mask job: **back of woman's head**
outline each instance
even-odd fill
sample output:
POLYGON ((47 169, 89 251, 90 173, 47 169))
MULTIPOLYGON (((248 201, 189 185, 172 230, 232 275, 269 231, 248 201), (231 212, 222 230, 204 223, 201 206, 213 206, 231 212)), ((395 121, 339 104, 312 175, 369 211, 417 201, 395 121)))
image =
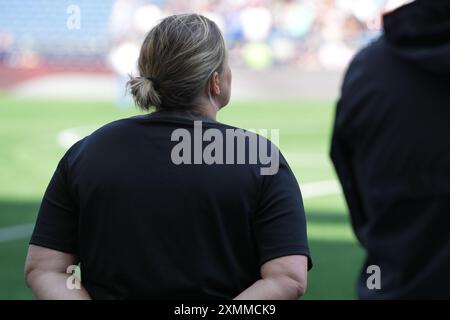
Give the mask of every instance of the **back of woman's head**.
POLYGON ((221 32, 215 23, 203 16, 196 14, 184 14, 170 16, 164 19, 148 33, 142 45, 138 62, 139 76, 130 78, 128 86, 136 104, 143 110, 147 110, 152 107, 168 110, 189 110, 193 108, 194 99, 204 88, 212 74, 217 71, 221 73, 226 55, 226 48, 221 32))

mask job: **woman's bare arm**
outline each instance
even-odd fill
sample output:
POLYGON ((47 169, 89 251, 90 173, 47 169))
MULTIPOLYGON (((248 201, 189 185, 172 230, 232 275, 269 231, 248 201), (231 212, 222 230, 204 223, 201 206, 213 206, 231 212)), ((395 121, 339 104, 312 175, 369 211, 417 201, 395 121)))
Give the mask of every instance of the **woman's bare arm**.
POLYGON ((236 297, 235 300, 293 300, 298 299, 305 293, 307 285, 307 273, 308 261, 306 256, 298 255, 292 255, 274 259, 267 262, 261 267, 261 275, 262 279, 257 281, 251 286, 236 297))
POLYGON ((79 289, 67 285, 67 280, 73 274, 67 273, 67 267, 78 264, 78 258, 74 255, 30 244, 25 265, 25 280, 28 287, 32 289, 34 296, 38 299, 56 299, 60 300, 83 299, 91 299, 88 293, 81 284, 79 289))

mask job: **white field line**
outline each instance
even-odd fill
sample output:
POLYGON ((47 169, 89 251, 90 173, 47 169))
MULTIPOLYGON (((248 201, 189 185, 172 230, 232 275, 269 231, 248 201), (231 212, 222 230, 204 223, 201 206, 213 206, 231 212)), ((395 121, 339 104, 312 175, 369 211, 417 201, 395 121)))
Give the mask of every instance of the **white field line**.
POLYGON ((309 199, 313 198, 339 194, 342 193, 342 189, 338 181, 333 179, 334 180, 325 180, 321 181, 311 182, 300 184, 303 199, 309 199))
MULTIPOLYGON (((301 185, 303 199, 307 199, 324 196, 339 194, 342 191, 337 181, 333 180, 324 180, 326 181, 321 181, 305 183, 301 185)), ((35 224, 22 224, 13 226, 0 228, 0 242, 16 240, 29 237, 31 235, 34 225, 35 224)))
POLYGON ((34 226, 34 224, 20 224, 22 225, 17 225, 8 227, 0 228, 0 242, 16 240, 28 237, 30 236, 33 230, 34 226))
POLYGON ((99 127, 95 126, 80 126, 82 127, 77 127, 65 129, 59 132, 57 136, 57 140, 59 145, 64 148, 68 149, 74 144, 97 129, 99 127))

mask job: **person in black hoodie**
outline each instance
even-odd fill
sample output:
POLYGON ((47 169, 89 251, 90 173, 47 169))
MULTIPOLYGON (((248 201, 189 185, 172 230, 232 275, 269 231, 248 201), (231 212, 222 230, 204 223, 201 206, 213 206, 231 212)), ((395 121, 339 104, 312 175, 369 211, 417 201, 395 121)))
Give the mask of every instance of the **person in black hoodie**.
POLYGON ((450 48, 450 1, 416 0, 384 16, 384 32, 382 36, 358 53, 350 64, 343 83, 341 96, 338 102, 331 148, 331 157, 344 191, 356 236, 367 253, 365 264, 362 269, 358 283, 358 296, 362 299, 407 299, 450 298, 450 48), (380 285, 370 286, 372 270, 380 270, 380 285))

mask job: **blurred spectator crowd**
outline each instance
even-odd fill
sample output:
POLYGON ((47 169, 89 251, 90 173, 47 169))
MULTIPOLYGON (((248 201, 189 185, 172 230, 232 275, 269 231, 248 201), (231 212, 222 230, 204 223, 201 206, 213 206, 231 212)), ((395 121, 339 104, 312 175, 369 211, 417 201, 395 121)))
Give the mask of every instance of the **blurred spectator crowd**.
POLYGON ((134 66, 140 45, 147 31, 161 19, 170 14, 196 12, 203 14, 216 22, 223 31, 230 50, 230 63, 235 67, 259 70, 275 67, 295 67, 311 70, 342 70, 357 50, 380 33, 380 15, 386 6, 387 0, 198 0, 75 0, 71 1, 31 0, 12 1, 0 0, 0 66, 19 68, 51 67, 88 69, 109 68, 120 74, 130 73, 134 66), (74 17, 80 21, 71 29, 68 21, 74 17), (74 11, 73 4, 79 9, 74 11))

